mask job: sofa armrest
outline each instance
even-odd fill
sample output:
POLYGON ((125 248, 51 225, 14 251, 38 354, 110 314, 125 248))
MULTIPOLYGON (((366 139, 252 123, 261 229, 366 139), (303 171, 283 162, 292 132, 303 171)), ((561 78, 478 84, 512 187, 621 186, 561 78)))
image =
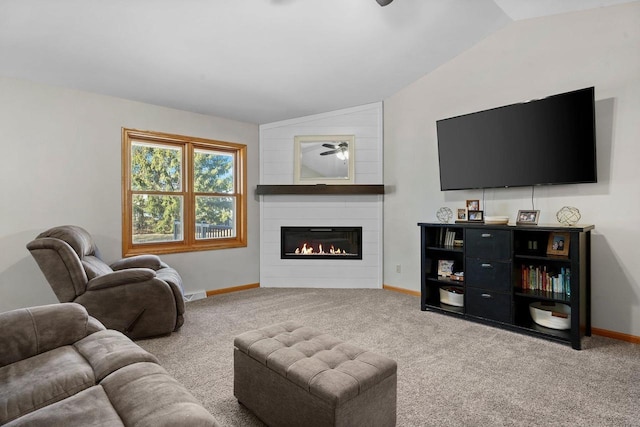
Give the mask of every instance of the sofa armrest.
POLYGON ((71 303, 61 303, 13 310, 0 314, 0 367, 16 362, 59 347, 72 344, 88 335, 88 325, 89 317, 85 308, 79 304, 71 303))
POLYGON ((119 286, 133 283, 144 282, 156 277, 156 274, 154 270, 146 268, 128 268, 130 269, 115 271, 111 273, 96 277, 88 282, 87 287, 87 291, 93 291, 101 289, 119 286))
POLYGON ((87 335, 89 335, 99 331, 105 330, 106 328, 103 323, 94 317, 90 315, 89 316, 87 326, 87 335))
POLYGON ((110 266, 114 271, 133 268, 148 268, 154 270, 158 270, 162 268, 163 264, 158 256, 149 254, 139 255, 126 258, 122 259, 111 264, 110 266))

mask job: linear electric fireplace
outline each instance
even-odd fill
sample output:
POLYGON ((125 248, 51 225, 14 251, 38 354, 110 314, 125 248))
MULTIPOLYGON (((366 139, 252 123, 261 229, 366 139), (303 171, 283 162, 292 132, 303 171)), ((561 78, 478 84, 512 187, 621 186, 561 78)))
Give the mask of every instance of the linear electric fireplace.
POLYGON ((281 259, 337 259, 362 260, 362 227, 319 227, 281 227, 281 259))

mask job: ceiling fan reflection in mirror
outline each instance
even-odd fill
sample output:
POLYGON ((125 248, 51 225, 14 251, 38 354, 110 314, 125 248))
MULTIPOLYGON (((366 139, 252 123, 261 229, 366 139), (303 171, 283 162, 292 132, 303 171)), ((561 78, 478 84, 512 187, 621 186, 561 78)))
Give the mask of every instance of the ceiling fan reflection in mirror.
POLYGON ((348 159, 349 155, 348 150, 348 141, 337 141, 337 144, 327 143, 323 143, 322 146, 331 150, 325 151, 320 153, 321 156, 325 156, 329 155, 336 154, 336 156, 342 160, 348 159))

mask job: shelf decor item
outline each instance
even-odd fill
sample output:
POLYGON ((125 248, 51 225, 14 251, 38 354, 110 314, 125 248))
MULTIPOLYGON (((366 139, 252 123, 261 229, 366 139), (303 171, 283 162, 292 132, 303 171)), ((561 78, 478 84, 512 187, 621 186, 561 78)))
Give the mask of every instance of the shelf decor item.
POLYGON ((467 210, 472 211, 479 211, 480 209, 480 204, 479 200, 474 200, 466 200, 466 206, 467 210))
POLYGON ((463 289, 452 287, 441 287, 439 290, 440 302, 449 305, 459 307, 464 307, 464 293, 463 289))
POLYGON ((447 277, 448 277, 452 274, 453 270, 454 261, 452 260, 439 260, 438 263, 438 276, 447 277))
POLYGON ((509 217, 507 216, 485 216, 484 221, 486 224, 503 225, 507 225, 509 221, 509 217))
POLYGON ((484 218, 483 211, 477 210, 469 210, 468 213, 468 221, 471 222, 484 222, 484 218))
POLYGON ((468 218, 468 210, 465 208, 459 208, 458 207, 457 212, 456 222, 466 222, 468 218))
POLYGON ((451 209, 447 207, 440 207, 436 213, 436 216, 439 221, 443 223, 449 223, 449 222, 453 217, 453 213, 451 209))
POLYGON ((451 280, 455 281, 464 282, 464 272, 453 272, 450 277, 451 280))
POLYGON ((537 225, 539 216, 539 210, 519 210, 518 213, 516 223, 518 225, 537 225))
POLYGON ((556 213, 556 217, 559 222, 564 225, 568 226, 572 226, 578 223, 581 218, 580 210, 576 207, 564 206, 556 213))
POLYGON ((570 329, 571 325, 571 307, 565 304, 542 301, 530 303, 529 307, 532 319, 536 324, 549 328, 563 330, 570 329))
POLYGON ((570 233, 564 232, 550 232, 547 249, 547 255, 568 256, 569 251, 570 239, 570 233))

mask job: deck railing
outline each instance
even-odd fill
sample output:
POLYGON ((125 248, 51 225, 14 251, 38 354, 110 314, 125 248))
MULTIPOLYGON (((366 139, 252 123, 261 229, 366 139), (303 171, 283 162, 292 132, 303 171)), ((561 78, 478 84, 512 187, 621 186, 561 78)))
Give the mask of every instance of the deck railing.
MULTIPOLYGON (((196 239, 219 238, 230 237, 234 237, 234 230, 233 226, 229 225, 217 225, 205 223, 196 223, 196 239)), ((182 223, 176 221, 174 224, 174 240, 180 239, 182 228, 182 223)))

